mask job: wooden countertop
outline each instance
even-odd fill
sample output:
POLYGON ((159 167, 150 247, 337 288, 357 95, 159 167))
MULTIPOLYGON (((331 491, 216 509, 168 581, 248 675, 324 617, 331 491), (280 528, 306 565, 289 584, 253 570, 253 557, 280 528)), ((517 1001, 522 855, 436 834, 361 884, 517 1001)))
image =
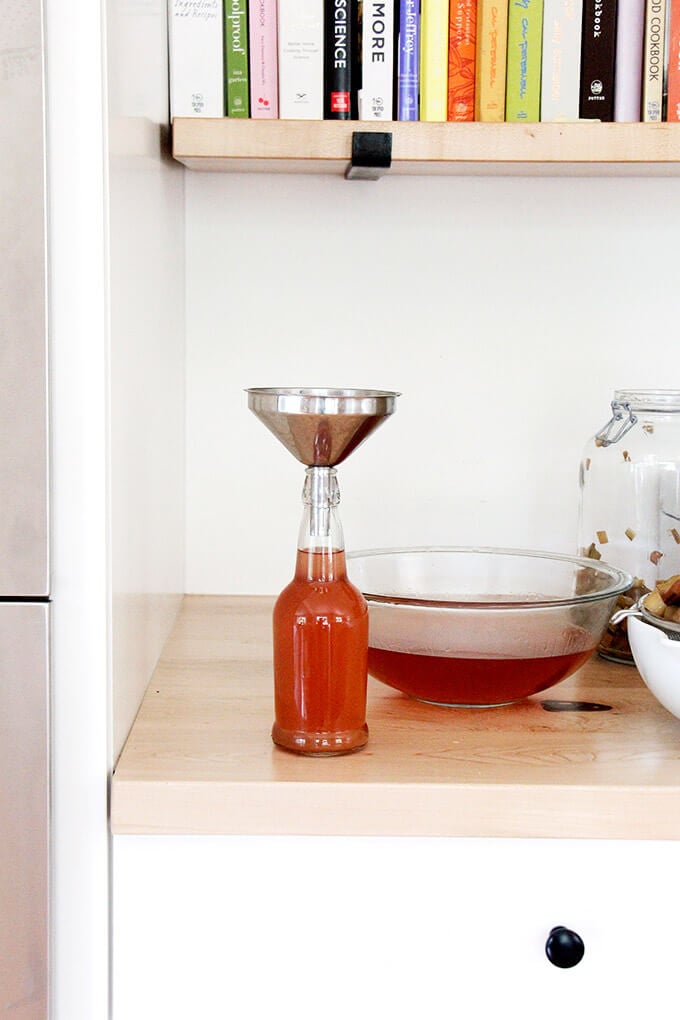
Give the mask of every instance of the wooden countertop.
POLYGON ((507 708, 469 710, 449 709, 417 703, 373 680, 369 680, 369 745, 358 754, 327 759, 301 758, 274 747, 270 738, 273 708, 270 627, 271 598, 187 596, 115 771, 112 784, 112 828, 114 833, 423 835, 680 839, 680 723, 656 702, 633 667, 608 663, 595 656, 578 674, 549 691, 507 708), (547 698, 611 704, 611 712, 547 712, 540 703, 547 698))

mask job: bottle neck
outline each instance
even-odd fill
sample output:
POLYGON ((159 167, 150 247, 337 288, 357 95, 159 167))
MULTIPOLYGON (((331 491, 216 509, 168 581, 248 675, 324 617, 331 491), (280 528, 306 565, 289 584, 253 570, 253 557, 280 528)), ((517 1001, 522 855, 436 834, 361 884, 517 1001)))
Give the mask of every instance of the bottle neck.
POLYGON ((346 574, 343 533, 337 510, 340 499, 336 469, 327 467, 307 467, 303 495, 304 509, 299 533, 296 577, 308 580, 328 581, 344 578, 346 574))

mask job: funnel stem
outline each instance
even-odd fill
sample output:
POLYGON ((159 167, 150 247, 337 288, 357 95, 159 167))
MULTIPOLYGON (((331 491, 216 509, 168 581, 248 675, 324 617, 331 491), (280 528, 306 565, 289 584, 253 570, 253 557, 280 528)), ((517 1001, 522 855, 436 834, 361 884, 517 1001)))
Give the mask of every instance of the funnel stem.
POLYGON ((307 467, 303 495, 305 509, 301 526, 299 548, 318 548, 339 549, 343 548, 343 539, 341 526, 335 511, 340 499, 336 469, 328 467, 307 467))

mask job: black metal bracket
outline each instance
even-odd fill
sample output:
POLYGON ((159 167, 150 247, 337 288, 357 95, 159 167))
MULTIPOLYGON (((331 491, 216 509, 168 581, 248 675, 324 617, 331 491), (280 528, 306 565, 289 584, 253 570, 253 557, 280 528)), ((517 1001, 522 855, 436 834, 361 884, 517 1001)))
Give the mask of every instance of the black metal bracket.
POLYGON ((377 180, 385 174, 391 167, 392 145, 392 132, 378 132, 356 131, 352 135, 352 151, 351 162, 346 171, 345 176, 347 180, 377 180))

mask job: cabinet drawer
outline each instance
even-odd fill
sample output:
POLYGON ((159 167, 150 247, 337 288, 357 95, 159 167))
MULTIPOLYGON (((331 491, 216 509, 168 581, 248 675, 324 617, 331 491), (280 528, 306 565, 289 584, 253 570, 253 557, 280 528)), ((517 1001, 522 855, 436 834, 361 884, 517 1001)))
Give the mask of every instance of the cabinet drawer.
POLYGON ((223 1020, 226 1016, 257 1020, 270 1012, 285 1020, 310 1009, 331 1020, 371 1016, 401 1020, 415 1016, 489 1018, 495 1015, 536 1020, 550 1010, 551 1020, 616 1014, 620 1018, 672 1016, 673 973, 680 940, 675 933, 680 896, 674 876, 678 852, 677 843, 555 840, 492 840, 438 838, 125 836, 114 838, 114 1020, 223 1020), (553 927, 565 926, 581 936, 586 951, 579 965, 565 970, 550 963, 544 947, 553 927))

